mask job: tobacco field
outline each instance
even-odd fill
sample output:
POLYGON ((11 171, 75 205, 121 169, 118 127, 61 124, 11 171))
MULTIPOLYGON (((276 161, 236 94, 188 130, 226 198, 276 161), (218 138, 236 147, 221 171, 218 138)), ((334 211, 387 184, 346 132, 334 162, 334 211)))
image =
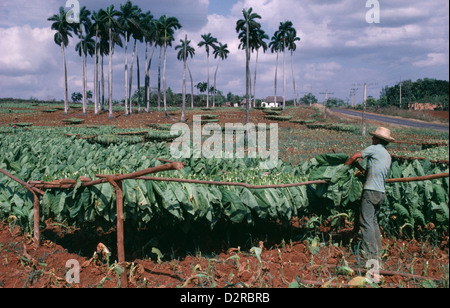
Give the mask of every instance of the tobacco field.
MULTIPOLYGON (((294 217, 310 217, 314 215, 332 216, 341 213, 351 214, 362 192, 362 181, 354 175, 356 169, 345 169, 342 165, 349 156, 345 154, 321 154, 296 166, 289 165, 279 160, 277 167, 270 171, 258 168, 260 159, 184 159, 185 169, 167 172, 156 176, 210 181, 242 182, 253 185, 292 183, 327 179, 333 183, 275 189, 250 189, 243 187, 204 185, 184 183, 129 180, 124 182, 125 205, 125 219, 131 221, 138 227, 149 225, 177 226, 185 231, 191 223, 207 225, 212 230, 217 222, 252 225, 258 222, 277 221, 288 224, 294 217)), ((171 160, 169 146, 164 143, 149 143, 142 145, 142 137, 140 144, 129 144, 126 139, 119 144, 112 143, 105 147, 103 143, 92 143, 87 140, 64 136, 59 130, 35 129, 30 132, 23 132, 2 138, 0 168, 13 171, 18 178, 28 181, 74 179, 84 176, 94 179, 96 174, 125 174, 163 164, 157 158, 171 160)), ((391 210, 382 214, 382 228, 394 236, 408 226, 411 232, 430 224, 436 225, 435 232, 448 232, 448 178, 429 181, 388 184, 387 207, 391 210)), ((47 190, 42 200, 43 216, 70 223, 93 222, 101 219, 112 223, 115 219, 115 206, 112 187, 108 184, 103 184, 97 187, 77 188, 73 190, 47 190)), ((13 181, 3 177, 0 183, 0 189, 5 192, 0 195, 0 212, 5 219, 13 213, 25 227, 32 222, 32 199, 25 189, 13 181)), ((448 172, 448 165, 433 164, 426 160, 409 162, 393 161, 390 178, 406 178, 448 172)))
MULTIPOLYGON (((322 247, 328 236, 352 226, 357 216, 363 184, 363 177, 359 176, 356 168, 348 168, 342 165, 353 151, 369 143, 368 139, 355 143, 354 126, 347 123, 344 129, 307 128, 304 124, 283 121, 280 125, 280 159, 273 170, 259 169, 260 159, 223 159, 189 158, 178 160, 184 164, 184 169, 159 173, 153 177, 214 182, 244 183, 248 185, 273 185, 319 181, 324 183, 282 188, 268 188, 260 189, 231 185, 221 185, 151 180, 123 180, 125 224, 130 235, 136 230, 154 230, 153 237, 139 249, 141 256, 154 259, 159 265, 164 255, 177 255, 166 241, 166 232, 176 237, 172 245, 192 240, 199 248, 205 234, 212 236, 210 240, 253 249, 251 254, 259 259, 261 251, 254 247, 264 241, 263 231, 268 226, 276 226, 275 230, 281 230, 283 243, 290 236, 292 240, 302 241, 309 247, 322 247), (301 226, 301 232, 293 231, 292 225, 301 226)), ((174 139, 163 126, 147 125, 135 128, 50 126, 34 126, 30 129, 2 127, 0 133, 0 168, 26 182, 70 179, 78 182, 74 189, 47 189, 41 199, 41 229, 48 228, 49 224, 77 228, 114 227, 116 220, 116 201, 113 187, 108 183, 82 188, 80 177, 95 179, 98 174, 108 175, 125 174, 161 165, 172 160, 170 153, 170 141, 174 139)), ((387 183, 387 200, 380 214, 380 227, 385 238, 411 239, 437 245, 448 240, 449 214, 449 177, 423 181, 387 183)), ((448 159, 448 140, 447 145, 425 149, 413 146, 392 145, 391 152, 401 156, 416 156, 424 159, 393 159, 389 179, 418 177, 449 172, 448 164, 435 161, 448 159)), ((11 225, 19 226, 25 234, 33 232, 33 195, 21 185, 5 176, 0 175, 0 219, 11 225)), ((198 286, 218 286, 209 278, 201 279, 195 275, 198 286)), ((301 285, 302 280, 298 273, 280 284, 288 287, 293 281, 301 285)), ((406 129, 392 129, 399 135, 405 138, 417 133, 406 129)), ((287 115, 297 119, 305 114, 290 111, 287 115)), ((253 286, 271 286, 255 280, 253 286)), ((128 247, 135 247, 132 238, 128 238, 128 247)), ((442 141, 444 134, 436 134, 435 139, 442 141)), ((260 120, 265 116, 263 112, 256 111, 260 120)))

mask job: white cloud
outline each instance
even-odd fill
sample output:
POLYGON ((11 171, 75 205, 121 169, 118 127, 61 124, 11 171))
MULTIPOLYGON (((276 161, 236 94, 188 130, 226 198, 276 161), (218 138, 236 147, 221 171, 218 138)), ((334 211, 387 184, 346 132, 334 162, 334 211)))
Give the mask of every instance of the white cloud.
POLYGON ((337 73, 342 69, 342 65, 336 62, 330 62, 326 63, 319 63, 309 64, 305 67, 304 72, 305 70, 305 79, 308 81, 324 81, 336 76, 337 73))
POLYGON ((428 53, 426 59, 421 60, 411 63, 415 66, 419 67, 438 66, 442 66, 447 65, 447 67, 449 62, 448 58, 448 54, 440 53, 428 53))
POLYGON ((421 38, 422 31, 420 27, 416 25, 405 25, 405 26, 393 28, 391 27, 380 27, 374 26, 368 27, 364 30, 363 34, 356 39, 347 41, 345 45, 349 47, 377 47, 389 45, 396 45, 408 43, 409 45, 413 41, 417 40, 421 38))
POLYGON ((60 49, 53 42, 53 31, 49 28, 32 28, 28 25, 20 27, 4 28, 0 28, 0 74, 36 74, 45 69, 53 69, 55 64, 55 51, 60 49))

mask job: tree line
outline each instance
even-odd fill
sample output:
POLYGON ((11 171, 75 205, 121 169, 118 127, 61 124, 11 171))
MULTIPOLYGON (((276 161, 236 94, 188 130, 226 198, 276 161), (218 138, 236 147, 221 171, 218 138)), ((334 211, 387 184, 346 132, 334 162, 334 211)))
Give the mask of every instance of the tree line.
MULTIPOLYGON (((166 116, 167 114, 167 94, 166 73, 167 49, 172 47, 176 31, 183 27, 177 18, 164 15, 156 19, 150 11, 144 11, 129 0, 116 9, 114 5, 92 12, 84 6, 80 9, 79 23, 68 22, 67 13, 63 6, 59 8, 59 12, 47 19, 52 22, 51 27, 55 32, 54 41, 61 49, 64 79, 64 112, 68 114, 68 83, 67 78, 66 51, 70 38, 77 41, 75 50, 81 58, 83 85, 82 101, 84 114, 87 109, 87 99, 92 95, 94 99, 94 111, 96 115, 104 105, 106 95, 105 86, 104 57, 109 56, 108 80, 108 89, 109 117, 113 117, 112 110, 112 60, 117 45, 125 50, 124 74, 125 115, 132 114, 133 69, 136 62, 137 78, 138 111, 140 111, 140 102, 145 100, 145 111, 149 113, 150 95, 150 71, 154 54, 159 48, 157 103, 159 111, 161 107, 161 93, 166 116), (87 91, 87 56, 94 57, 94 94, 87 91), (145 92, 141 94, 140 65, 138 50, 142 44, 145 48, 144 85, 145 92), (129 63, 129 47, 132 48, 130 66, 129 63)), ((268 45, 269 38, 257 20, 262 17, 249 8, 242 11, 244 18, 237 21, 235 29, 240 41, 239 48, 246 51, 246 94, 248 119, 248 109, 251 105, 256 106, 256 92, 257 70, 259 51, 267 52, 268 48, 277 55, 274 83, 274 93, 277 98, 278 63, 279 55, 283 53, 283 109, 286 104, 286 51, 290 51, 294 100, 296 106, 293 54, 300 39, 291 21, 281 22, 268 45), (252 53, 256 53, 255 68, 253 80, 253 95, 250 71, 250 61, 252 53)), ((183 108, 182 119, 183 121, 186 101, 186 81, 188 72, 191 83, 191 108, 194 104, 194 87, 206 93, 206 107, 215 107, 217 90, 216 83, 220 62, 227 59, 230 52, 227 44, 220 42, 210 32, 202 35, 198 48, 205 48, 207 56, 207 81, 194 85, 188 59, 194 57, 195 50, 187 36, 174 48, 178 50, 177 59, 184 62, 182 104, 183 108), (214 75, 214 84, 210 82, 210 55, 218 60, 214 75), (212 94, 212 103, 210 103, 210 94, 212 94)))
POLYGON ((422 79, 419 79, 414 82, 410 80, 406 80, 391 87, 387 86, 381 91, 379 100, 375 102, 379 107, 392 106, 396 106, 400 108, 407 109, 414 103, 428 104, 435 105, 437 109, 448 111, 449 109, 449 81, 426 78, 422 79))

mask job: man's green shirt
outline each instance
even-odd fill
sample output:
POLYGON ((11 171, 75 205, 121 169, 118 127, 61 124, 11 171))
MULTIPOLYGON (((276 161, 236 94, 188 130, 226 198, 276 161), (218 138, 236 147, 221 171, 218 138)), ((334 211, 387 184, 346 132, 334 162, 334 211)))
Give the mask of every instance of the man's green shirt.
POLYGON ((367 158, 367 170, 366 181, 364 187, 365 190, 370 190, 382 192, 385 192, 385 188, 386 178, 391 165, 391 156, 387 151, 384 145, 379 144, 377 145, 372 145, 361 151, 362 156, 363 160, 367 158))

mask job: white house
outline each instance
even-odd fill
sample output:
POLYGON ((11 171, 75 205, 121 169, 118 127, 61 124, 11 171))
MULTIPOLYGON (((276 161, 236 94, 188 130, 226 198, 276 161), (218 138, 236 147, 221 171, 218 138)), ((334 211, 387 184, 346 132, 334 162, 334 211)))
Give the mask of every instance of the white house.
POLYGON ((270 96, 266 98, 265 99, 261 104, 261 107, 266 108, 278 108, 281 103, 282 103, 284 97, 278 96, 275 99, 275 96, 270 96))

